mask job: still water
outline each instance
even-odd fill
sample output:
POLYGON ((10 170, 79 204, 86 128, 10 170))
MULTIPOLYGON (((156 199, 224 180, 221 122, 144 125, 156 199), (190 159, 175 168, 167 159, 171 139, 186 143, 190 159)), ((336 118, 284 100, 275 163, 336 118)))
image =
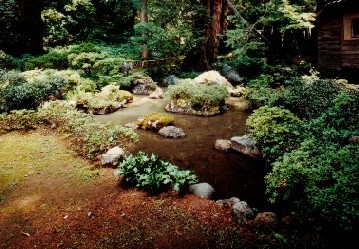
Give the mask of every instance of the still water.
MULTIPOLYGON (((250 207, 255 207, 260 209, 266 206, 264 195, 264 176, 266 172, 264 164, 261 160, 256 160, 232 151, 224 152, 215 150, 214 146, 216 139, 229 139, 233 136, 239 136, 245 134, 245 122, 249 114, 245 112, 237 110, 230 110, 224 114, 208 117, 174 114, 170 114, 174 117, 176 126, 182 128, 186 134, 185 138, 173 139, 165 138, 152 131, 136 130, 140 137, 140 142, 137 147, 135 153, 142 151, 148 153, 155 153, 162 159, 170 162, 183 169, 189 169, 195 172, 198 176, 200 182, 207 182, 212 185, 217 192, 219 198, 229 198, 234 196, 247 202, 250 207)), ((169 100, 161 99, 150 99, 146 96, 137 96, 134 97, 134 102, 129 104, 128 107, 107 115, 96 116, 101 122, 124 125, 127 123, 136 121, 138 117, 155 112, 162 113, 166 113, 165 106, 169 100)))

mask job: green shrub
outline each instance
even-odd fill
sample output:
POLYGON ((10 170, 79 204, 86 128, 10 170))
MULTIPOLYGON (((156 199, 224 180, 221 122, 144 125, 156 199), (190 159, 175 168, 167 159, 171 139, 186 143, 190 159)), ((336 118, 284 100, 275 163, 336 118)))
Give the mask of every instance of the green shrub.
POLYGON ((254 88, 267 88, 273 86, 274 82, 275 82, 273 77, 270 75, 265 74, 261 74, 260 76, 256 78, 249 81, 247 85, 247 87, 254 88))
POLYGON ((132 81, 134 80, 134 76, 130 75, 131 76, 124 76, 123 74, 105 75, 100 74, 96 74, 93 78, 95 79, 98 87, 102 87, 107 85, 109 84, 113 84, 117 85, 122 89, 130 89, 131 87, 132 81))
POLYGON ((18 64, 15 58, 10 55, 7 54, 1 50, 0 51, 0 69, 5 69, 9 70, 14 69, 18 67, 18 64))
POLYGON ((182 72, 182 71, 178 74, 178 78, 184 79, 188 79, 189 78, 193 79, 202 74, 204 72, 182 72))
POLYGON ((178 85, 169 86, 166 95, 169 98, 179 107, 191 108, 197 111, 206 111, 210 110, 214 108, 219 108, 223 107, 225 103, 225 99, 229 97, 228 89, 224 86, 219 85, 215 85, 207 86, 209 85, 195 83, 190 79, 186 79, 184 80, 180 80, 178 85))
POLYGON ((303 140, 302 135, 303 137, 303 125, 301 120, 288 110, 278 107, 272 107, 264 106, 252 112, 254 113, 246 120, 246 126, 248 135, 254 139, 256 145, 263 154, 267 161, 272 162, 285 153, 293 150, 297 148, 303 140))
POLYGON ((315 118, 321 115, 326 109, 332 105, 333 101, 336 97, 341 91, 343 87, 336 85, 332 80, 309 80, 308 78, 307 82, 302 82, 302 84, 296 85, 291 87, 287 87, 283 92, 282 101, 281 105, 285 108, 290 110, 295 113, 300 117, 304 119, 308 119, 315 118))
POLYGON ((64 101, 51 101, 53 102, 48 102, 39 109, 39 115, 41 119, 46 121, 54 126, 58 127, 59 131, 63 132, 67 134, 74 147, 80 154, 89 158, 94 159, 116 145, 118 145, 127 152, 131 152, 134 146, 134 143, 138 141, 138 135, 132 131, 132 129, 127 128, 117 125, 112 126, 108 124, 98 123, 92 115, 83 113, 76 110, 75 107, 70 105, 64 101))
POLYGON ((57 75, 67 80, 68 87, 69 89, 67 90, 71 91, 73 91, 67 95, 71 95, 81 92, 95 92, 99 87, 97 83, 93 80, 89 78, 82 77, 78 71, 74 70, 67 70, 55 71, 54 69, 53 74, 57 75))
POLYGON ((175 124, 175 120, 174 119, 171 115, 163 113, 152 113, 152 114, 144 116, 142 120, 137 122, 136 124, 140 126, 139 127, 146 129, 151 129, 158 130, 164 127, 173 125, 175 124))
POLYGON ((28 71, 23 73, 11 72, 4 74, 0 80, 0 111, 9 111, 15 109, 35 109, 44 101, 54 97, 61 96, 66 87, 67 81, 64 79, 58 76, 50 74, 46 71, 34 70, 36 71, 28 71))
POLYGON ((115 174, 124 176, 127 182, 137 187, 142 188, 149 191, 154 192, 161 190, 164 188, 172 187, 176 191, 180 191, 184 189, 184 187, 197 182, 197 177, 188 170, 181 170, 177 168, 179 167, 173 165, 168 162, 161 161, 155 154, 149 155, 142 152, 138 152, 137 156, 131 155, 118 165, 119 169, 115 173, 115 174))
POLYGON ((266 105, 269 106, 275 106, 281 100, 282 96, 282 89, 276 89, 268 88, 262 87, 264 88, 247 88, 246 100, 247 99, 249 100, 251 109, 257 109, 261 107, 266 105))
POLYGON ((323 143, 319 140, 308 140, 302 144, 301 148, 286 154, 279 160, 274 163, 272 172, 266 176, 267 192, 270 196, 271 202, 278 202, 291 207, 291 211, 294 211, 297 218, 303 221, 314 221, 315 225, 319 227, 332 226, 339 226, 345 230, 351 230, 358 221, 359 217, 359 205, 358 201, 359 195, 357 184, 359 180, 359 145, 348 145, 343 147, 337 144, 323 143))
POLYGON ((26 70, 41 69, 45 69, 49 68, 54 69, 66 69, 70 66, 72 61, 69 61, 69 57, 71 54, 71 58, 82 53, 99 53, 99 51, 94 44, 90 43, 83 43, 76 45, 72 45, 64 47, 57 47, 52 49, 46 54, 37 57, 33 57, 25 61, 24 65, 24 69, 26 70))
POLYGON ((6 113, 0 114, 0 134, 2 133, 9 132, 15 130, 25 130, 36 129, 41 122, 41 121, 38 116, 36 111, 32 110, 13 110, 8 114, 6 113))
POLYGON ((111 58, 106 58, 96 61, 93 67, 96 70, 101 71, 102 74, 112 75, 117 74, 119 73, 122 65, 123 65, 125 61, 126 60, 122 58, 118 58, 110 57, 111 58))
POLYGON ((68 57, 69 63, 72 69, 83 69, 85 73, 89 75, 92 71, 96 62, 102 60, 108 56, 105 54, 93 52, 85 52, 87 53, 75 54, 70 54, 68 57))
POLYGON ((66 53, 60 53, 53 51, 52 51, 48 53, 37 57, 34 57, 27 61, 26 60, 24 68, 25 70, 44 69, 65 69, 69 67, 68 61, 66 53))

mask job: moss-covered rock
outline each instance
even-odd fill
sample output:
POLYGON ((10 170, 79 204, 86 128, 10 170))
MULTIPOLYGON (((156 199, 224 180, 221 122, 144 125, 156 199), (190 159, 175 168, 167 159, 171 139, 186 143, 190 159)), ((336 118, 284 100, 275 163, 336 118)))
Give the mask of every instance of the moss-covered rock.
POLYGON ((174 119, 171 115, 167 114, 159 113, 152 113, 152 114, 142 117, 138 118, 137 122, 135 123, 140 127, 138 128, 155 130, 157 131, 164 127, 168 126, 172 126, 175 124, 175 120, 174 119))
POLYGON ((184 80, 180 80, 180 83, 174 86, 169 86, 166 96, 170 99, 170 103, 166 106, 166 110, 170 112, 195 115, 210 116, 221 113, 226 110, 226 105, 225 101, 229 96, 228 90, 225 86, 215 85, 199 84, 190 79, 186 79, 184 80))
POLYGON ((129 91, 120 90, 118 86, 110 84, 102 88, 100 92, 96 93, 84 92, 78 94, 76 98, 76 106, 81 109, 93 114, 97 114, 101 115, 110 113, 115 111, 123 107, 127 103, 133 101, 133 96, 129 91))

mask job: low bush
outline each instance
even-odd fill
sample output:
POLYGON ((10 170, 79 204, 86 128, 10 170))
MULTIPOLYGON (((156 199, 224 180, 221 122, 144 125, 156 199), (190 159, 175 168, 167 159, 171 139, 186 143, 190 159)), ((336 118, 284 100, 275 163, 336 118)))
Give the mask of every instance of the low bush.
POLYGON ((10 111, 10 113, 6 113, 0 114, 0 134, 16 130, 27 130, 36 129, 41 122, 40 118, 38 116, 36 111, 32 110, 12 110, 14 111, 10 111))
POLYGON ((57 69, 59 70, 66 69, 70 66, 69 61, 69 55, 72 55, 72 57, 76 57, 76 55, 83 53, 98 53, 99 51, 94 44, 90 43, 81 43, 81 44, 64 47, 59 47, 51 49, 48 53, 37 57, 33 57, 27 60, 24 64, 24 70, 43 69, 57 69))
POLYGON ((316 118, 322 114, 326 109, 332 105, 333 101, 336 97, 343 89, 343 87, 330 80, 309 80, 304 81, 300 84, 295 84, 291 87, 287 87, 283 92, 282 97, 282 101, 281 105, 285 108, 290 110, 295 113, 300 117, 306 119, 316 118))
POLYGON ((267 87, 264 87, 260 88, 247 88, 247 90, 246 99, 249 100, 250 105, 251 109, 257 109, 261 107, 266 105, 269 106, 274 106, 279 102, 281 101, 282 95, 282 89, 275 89, 267 87))
MULTIPOLYGON (((324 228, 344 230, 353 230, 358 223, 359 216, 357 200, 359 196, 359 192, 356 186, 359 176, 359 145, 354 143, 352 137, 359 135, 359 90, 344 84, 346 82, 339 80, 322 80, 316 75, 292 80, 286 83, 285 89, 279 93, 275 101, 267 101, 271 106, 264 106, 254 111, 247 121, 247 132, 255 141, 257 147, 263 152, 265 159, 272 164, 272 172, 266 176, 267 192, 271 202, 274 202, 294 214, 297 219, 323 229, 324 228)), ((259 95, 268 93, 262 89, 274 89, 268 88, 257 88, 259 95)))
POLYGON ((246 120, 246 127, 248 135, 254 139, 256 145, 263 154, 265 159, 270 162, 272 162, 285 153, 297 149, 303 139, 303 134, 302 121, 296 116, 288 110, 278 107, 263 106, 253 112, 253 114, 246 120))
POLYGON ((95 63, 104 59, 108 56, 107 55, 102 53, 91 52, 87 52, 85 53, 75 54, 71 54, 68 56, 68 60, 71 68, 76 69, 83 69, 86 74, 90 75, 94 68, 95 63))
POLYGON ((39 117, 66 134, 67 134, 74 147, 80 154, 89 158, 90 159, 95 159, 100 155, 104 153, 111 148, 117 145, 124 149, 127 153, 132 151, 134 145, 138 140, 138 135, 131 129, 116 125, 112 126, 108 124, 103 124, 96 121, 92 115, 77 111, 75 107, 70 105, 65 101, 51 101, 53 102, 48 102, 39 109, 39 117))
POLYGON ((118 74, 120 71, 122 66, 125 62, 125 59, 121 58, 117 58, 111 57, 110 58, 106 58, 96 61, 93 66, 94 69, 99 71, 103 74, 107 75, 111 75, 118 74))
POLYGON ((46 71, 34 70, 36 71, 28 71, 23 73, 13 72, 9 72, 3 75, 0 79, 0 111, 8 111, 16 109, 36 109, 43 101, 62 95, 66 88, 67 82, 64 78, 50 74, 46 71))
POLYGON ((273 164, 272 172, 266 176, 267 192, 270 197, 270 201, 280 203, 291 207, 291 211, 295 212, 295 216, 302 221, 313 221, 315 226, 319 227, 334 226, 339 226, 344 230, 351 230, 357 223, 359 219, 359 202, 358 204, 359 192, 357 185, 359 178, 359 145, 353 145, 341 146, 334 143, 323 143, 319 140, 307 140, 302 145, 300 149, 284 154, 284 156, 273 164))
POLYGON ((0 51, 0 69, 12 70, 13 69, 17 68, 18 66, 17 60, 13 57, 12 56, 7 54, 1 50, 0 51))
POLYGON ((105 86, 109 84, 113 84, 117 85, 122 89, 130 89, 131 87, 131 85, 134 79, 134 76, 131 75, 127 76, 122 75, 124 74, 105 75, 101 74, 97 74, 93 77, 98 87, 102 87, 105 86))
POLYGON ((181 191, 186 187, 197 182, 197 177, 188 170, 181 170, 176 166, 171 164, 171 163, 160 160, 155 154, 148 155, 140 151, 137 156, 131 155, 124 160, 118 165, 119 169, 114 173, 117 175, 122 175, 128 183, 151 192, 155 192, 172 187, 176 191, 181 191))
POLYGON ((54 51, 50 51, 50 52, 41 56, 36 57, 32 58, 25 62, 24 68, 25 70, 44 69, 59 69, 59 70, 63 69, 67 69, 69 66, 67 56, 69 56, 65 53, 59 53, 54 51))

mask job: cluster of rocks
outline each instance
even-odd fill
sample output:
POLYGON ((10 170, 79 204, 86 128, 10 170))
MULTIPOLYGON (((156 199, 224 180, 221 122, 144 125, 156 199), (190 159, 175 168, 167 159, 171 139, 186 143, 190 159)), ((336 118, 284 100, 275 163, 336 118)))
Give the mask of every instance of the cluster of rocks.
POLYGON ((229 151, 227 150, 232 149, 241 153, 249 156, 255 158, 260 158, 263 156, 260 152, 256 147, 253 142, 253 140, 247 135, 243 135, 245 136, 237 136, 233 137, 229 140, 220 139, 216 140, 215 145, 215 149, 225 151, 229 151))
MULTIPOLYGON (((262 212, 255 214, 245 201, 243 201, 236 197, 233 197, 228 199, 221 199, 216 201, 217 204, 225 208, 230 208, 233 220, 238 224, 242 224, 244 225, 251 224, 255 227, 259 229, 275 229, 278 225, 280 221, 275 213, 271 212, 262 212)), ((210 184, 206 183, 197 183, 189 186, 189 193, 196 195, 200 197, 213 200, 216 194, 215 190, 210 184)), ((287 225, 290 221, 289 217, 284 217, 281 222, 287 225)))

